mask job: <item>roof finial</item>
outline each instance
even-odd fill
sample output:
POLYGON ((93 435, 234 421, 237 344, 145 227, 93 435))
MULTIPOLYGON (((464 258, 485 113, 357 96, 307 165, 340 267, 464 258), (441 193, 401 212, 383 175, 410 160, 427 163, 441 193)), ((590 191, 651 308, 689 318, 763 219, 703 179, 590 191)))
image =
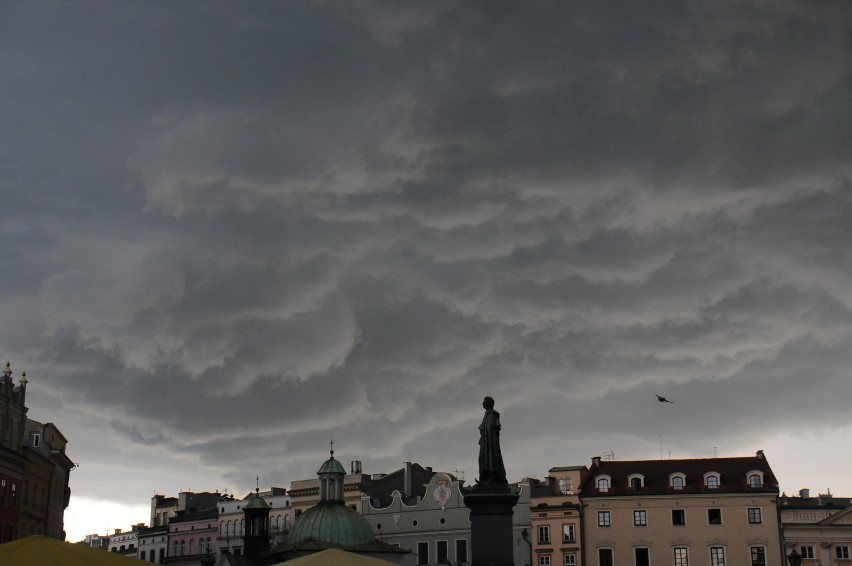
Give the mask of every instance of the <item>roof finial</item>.
POLYGON ((25 385, 26 384, 28 383, 27 375, 26 371, 23 371, 21 375, 20 382, 20 383, 25 385))
POLYGON ((259 474, 256 478, 256 493, 259 493, 259 474))
POLYGON ((334 453, 333 446, 334 442, 333 439, 330 439, 330 455, 333 460, 333 457, 334 453))
POLYGON ((4 375, 7 377, 11 376, 12 371, 11 370, 11 363, 7 360, 7 361, 5 365, 4 375))

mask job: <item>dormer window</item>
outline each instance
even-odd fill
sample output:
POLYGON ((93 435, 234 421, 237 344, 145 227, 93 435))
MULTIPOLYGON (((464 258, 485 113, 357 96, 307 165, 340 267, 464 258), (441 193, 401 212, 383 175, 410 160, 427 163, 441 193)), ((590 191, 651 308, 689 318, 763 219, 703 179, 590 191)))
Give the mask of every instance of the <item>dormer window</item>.
POLYGON ((605 493, 609 491, 610 485, 610 478, 607 476, 601 476, 596 479, 597 490, 601 493, 605 493))
POLYGON ((640 489, 644 488, 644 477, 640 474, 633 474, 628 477, 628 484, 631 490, 636 491, 640 490, 640 489))
POLYGON ((720 477, 718 473, 710 472, 704 475, 704 481, 706 488, 714 490, 719 488, 720 482, 720 477))
POLYGON ((763 487, 763 476, 762 472, 757 471, 753 471, 748 473, 748 486, 752 488, 759 488, 763 487))
POLYGON ((670 485, 673 490, 680 491, 684 489, 685 485, 685 475, 678 473, 679 474, 674 474, 670 476, 670 485))

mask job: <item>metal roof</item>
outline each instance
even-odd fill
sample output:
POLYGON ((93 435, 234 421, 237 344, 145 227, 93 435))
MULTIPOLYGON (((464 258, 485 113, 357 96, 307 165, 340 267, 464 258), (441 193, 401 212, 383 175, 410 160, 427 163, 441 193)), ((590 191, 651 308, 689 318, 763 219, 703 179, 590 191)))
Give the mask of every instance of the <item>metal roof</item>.
POLYGON ((360 546, 375 541, 374 535, 371 527, 365 518, 356 511, 341 503, 324 501, 317 504, 300 515, 290 532, 287 541, 288 546, 297 547, 302 543, 312 539, 336 545, 343 548, 360 546))

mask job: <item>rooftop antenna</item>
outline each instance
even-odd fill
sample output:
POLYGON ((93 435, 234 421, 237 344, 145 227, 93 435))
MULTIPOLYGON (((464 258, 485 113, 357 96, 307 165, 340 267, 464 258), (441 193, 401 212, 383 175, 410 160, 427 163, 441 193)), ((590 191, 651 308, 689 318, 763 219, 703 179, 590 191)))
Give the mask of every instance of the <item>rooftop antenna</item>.
POLYGON ((714 458, 718 457, 717 456, 717 447, 715 446, 713 446, 713 448, 712 452, 706 452, 708 453, 712 453, 714 458))
POLYGON ((452 471, 454 472, 453 473, 463 481, 464 479, 464 470, 460 470, 456 469, 452 471))
POLYGON ((660 435, 658 435, 659 439, 660 451, 660 458, 662 461, 663 457, 662 440, 662 436, 660 435))

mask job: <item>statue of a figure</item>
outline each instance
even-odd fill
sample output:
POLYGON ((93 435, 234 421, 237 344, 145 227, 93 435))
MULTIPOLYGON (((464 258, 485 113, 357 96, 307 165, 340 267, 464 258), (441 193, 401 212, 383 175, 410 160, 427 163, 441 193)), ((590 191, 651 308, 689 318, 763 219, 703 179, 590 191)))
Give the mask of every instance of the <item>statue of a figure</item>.
POLYGON ((478 483, 495 483, 506 484, 507 480, 500 445, 500 428, 499 413, 494 410, 494 399, 489 396, 485 396, 483 403, 485 414, 479 427, 480 433, 479 474, 478 483))

